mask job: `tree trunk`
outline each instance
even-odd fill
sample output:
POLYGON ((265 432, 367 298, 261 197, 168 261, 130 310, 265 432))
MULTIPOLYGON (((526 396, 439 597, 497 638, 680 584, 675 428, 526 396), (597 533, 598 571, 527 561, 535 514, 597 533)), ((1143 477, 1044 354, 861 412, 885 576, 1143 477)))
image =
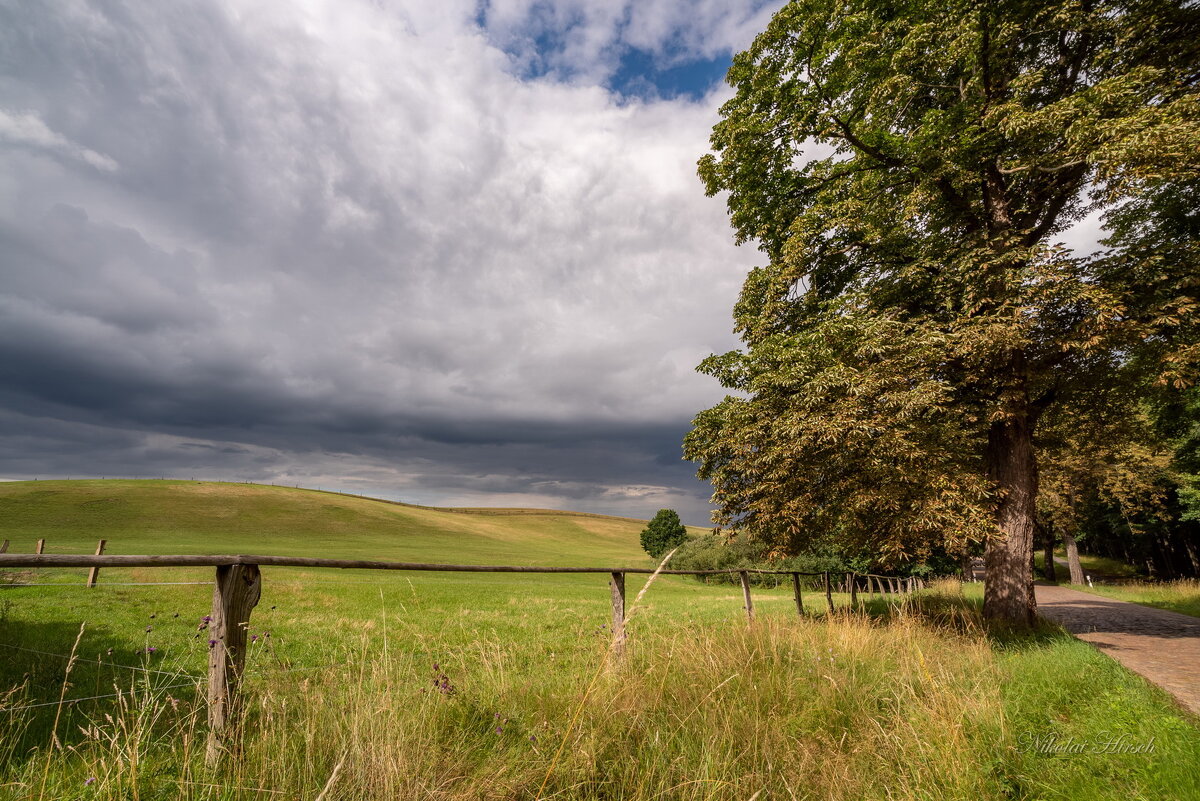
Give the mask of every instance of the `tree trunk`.
POLYGON ((1076 584, 1081 585, 1085 583, 1085 579, 1080 562, 1077 544, 1073 535, 1063 532, 1062 537, 1065 545, 1071 584, 1076 584))
POLYGON ((1044 572, 1046 580, 1052 582, 1056 582, 1056 567, 1053 556, 1055 538, 1052 532, 1054 529, 1047 529, 1044 541, 1044 572))
POLYGON ((989 432, 987 463, 989 477, 996 483, 1000 496, 997 512, 997 532, 988 538, 985 555, 984 614, 986 618, 1021 625, 1032 625, 1037 615, 1031 567, 1037 491, 1037 474, 1032 435, 1032 416, 1023 382, 1018 392, 1024 397, 1007 419, 993 423, 989 432))
POLYGON ((973 559, 969 552, 964 551, 961 555, 960 560, 960 564, 962 575, 963 582, 971 582, 974 578, 972 565, 973 559))
POLYGON ((1200 555, 1198 555, 1196 546, 1188 534, 1184 533, 1181 537, 1188 556, 1191 563, 1193 577, 1200 577, 1200 555))

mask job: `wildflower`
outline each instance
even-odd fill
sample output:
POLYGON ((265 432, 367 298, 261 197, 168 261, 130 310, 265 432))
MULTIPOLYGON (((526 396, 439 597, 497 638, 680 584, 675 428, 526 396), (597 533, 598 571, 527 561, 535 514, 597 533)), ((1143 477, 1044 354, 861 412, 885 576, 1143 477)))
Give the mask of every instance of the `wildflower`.
POLYGON ((148 625, 145 630, 146 633, 148 633, 152 631, 152 626, 150 626, 148 625))
POLYGON ((201 618, 202 622, 206 624, 211 623, 212 619, 210 615, 206 615, 201 618))
POLYGON ((149 617, 151 619, 155 619, 156 617, 156 613, 152 613, 149 617))
POLYGON ((149 654, 153 654, 157 651, 156 647, 150 646, 146 648, 146 653, 149 654))
POLYGON ((217 645, 217 640, 211 638, 208 642, 210 649, 215 648, 216 643, 217 645))
POLYGON ((502 730, 503 731, 501 727, 496 727, 495 732, 497 735, 502 734, 502 730))
POLYGON ((252 643, 257 641, 258 639, 258 635, 257 634, 253 635, 250 637, 252 643))
POLYGON ((447 696, 451 696, 456 694, 457 690, 450 681, 447 675, 440 669, 440 665, 435 663, 432 675, 432 684, 440 693, 447 696))
POLYGON ((89 786, 95 782, 96 781, 96 777, 92 776, 93 777, 89 777, 84 781, 85 786, 89 786))
POLYGON ((531 743, 535 743, 536 745, 537 740, 535 736, 531 735, 528 738, 531 743))

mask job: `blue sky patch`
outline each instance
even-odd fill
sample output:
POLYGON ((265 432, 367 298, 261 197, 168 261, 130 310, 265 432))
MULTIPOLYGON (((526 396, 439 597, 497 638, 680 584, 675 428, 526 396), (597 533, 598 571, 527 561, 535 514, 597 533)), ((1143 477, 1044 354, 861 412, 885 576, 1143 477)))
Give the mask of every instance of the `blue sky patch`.
POLYGON ((625 96, 649 99, 685 97, 691 99, 700 99, 715 85, 722 81, 732 61, 732 54, 724 53, 714 58, 697 60, 660 67, 656 63, 654 54, 631 47, 621 56, 619 68, 608 81, 609 88, 625 96))

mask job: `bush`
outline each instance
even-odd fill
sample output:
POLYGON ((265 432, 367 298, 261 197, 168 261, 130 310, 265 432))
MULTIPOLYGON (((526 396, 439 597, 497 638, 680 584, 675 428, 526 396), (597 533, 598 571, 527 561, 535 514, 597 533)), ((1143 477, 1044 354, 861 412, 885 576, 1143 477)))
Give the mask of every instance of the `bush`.
MULTIPOLYGON (((693 570, 721 570, 766 569, 813 573, 827 571, 835 573, 849 570, 846 559, 830 551, 811 550, 792 557, 771 559, 766 545, 743 536, 723 537, 714 533, 689 539, 676 553, 669 566, 674 569, 693 570)), ((777 586, 789 580, 786 575, 750 574, 751 583, 760 586, 777 586)), ((717 574, 709 576, 696 576, 698 580, 707 583, 736 583, 739 579, 733 574, 717 574)))

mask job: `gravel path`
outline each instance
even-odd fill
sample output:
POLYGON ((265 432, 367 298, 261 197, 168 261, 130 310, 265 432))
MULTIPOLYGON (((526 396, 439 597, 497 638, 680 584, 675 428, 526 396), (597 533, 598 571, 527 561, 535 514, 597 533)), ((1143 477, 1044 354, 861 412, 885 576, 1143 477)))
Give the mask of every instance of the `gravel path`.
POLYGON ((1039 614, 1058 623, 1079 638, 1092 644, 1124 665, 1170 693, 1188 710, 1200 716, 1200 618, 1099 596, 1059 586, 1037 584, 1035 590, 1039 614))

